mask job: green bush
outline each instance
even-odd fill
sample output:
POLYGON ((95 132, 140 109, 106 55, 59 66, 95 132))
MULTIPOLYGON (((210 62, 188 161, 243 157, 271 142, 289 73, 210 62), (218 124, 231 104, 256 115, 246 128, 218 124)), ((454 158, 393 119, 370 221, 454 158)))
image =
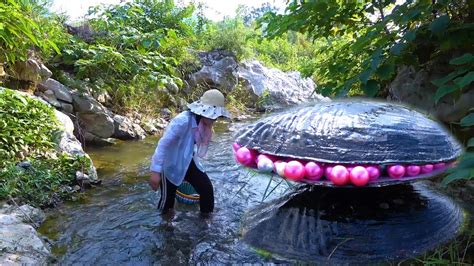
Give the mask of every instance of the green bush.
POLYGON ((71 191, 65 189, 65 185, 75 185, 75 175, 76 171, 88 172, 91 166, 88 158, 81 156, 72 157, 66 154, 58 154, 55 148, 61 130, 55 117, 53 108, 41 102, 8 89, 0 88, 0 199, 7 199, 14 198, 22 202, 26 202, 36 206, 44 206, 53 204, 59 199, 68 196, 71 191), (31 162, 31 167, 24 169, 16 165, 21 161, 27 161, 31 162))
POLYGON ((8 89, 0 89, 0 167, 4 167, 8 163, 23 160, 30 158, 43 157, 48 153, 54 151, 56 137, 60 131, 59 125, 55 117, 53 108, 39 101, 23 96, 18 93, 8 89))
POLYGON ((169 84, 183 85, 180 72, 180 65, 191 60, 191 56, 186 49, 194 35, 192 27, 188 21, 193 12, 193 6, 182 7, 176 7, 172 1, 156 1, 137 0, 107 7, 99 6, 90 10, 92 18, 88 22, 95 34, 92 41, 86 42, 80 39, 71 39, 69 44, 62 47, 62 56, 57 59, 60 67, 68 70, 72 68, 74 77, 83 82, 94 91, 107 91, 112 98, 113 110, 120 112, 126 112, 132 109, 149 109, 153 107, 158 111, 162 103, 149 101, 152 96, 166 93, 165 86, 169 84))
POLYGON ((10 0, 0 1, 0 64, 5 63, 12 63, 26 59, 29 50, 37 48, 47 57, 53 54, 60 52, 57 44, 64 41, 65 31, 57 18, 54 14, 50 14, 44 6, 45 1, 31 0, 24 0, 20 1, 10 0))
POLYGON ((13 163, 4 164, 0 171, 0 199, 8 199, 12 198, 23 203, 28 203, 34 206, 41 207, 54 205, 61 199, 68 199, 73 191, 70 187, 76 184, 75 173, 79 170, 86 171, 90 166, 90 161, 85 157, 72 157, 64 154, 56 158, 44 158, 40 160, 31 160, 31 166, 24 168, 17 166, 13 163))

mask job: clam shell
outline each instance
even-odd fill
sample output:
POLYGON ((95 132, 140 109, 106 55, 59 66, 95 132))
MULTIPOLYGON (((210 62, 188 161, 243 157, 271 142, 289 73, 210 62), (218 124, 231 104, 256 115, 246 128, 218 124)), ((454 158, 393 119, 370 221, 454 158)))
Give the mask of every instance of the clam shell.
POLYGON ((293 158, 314 160, 318 162, 337 163, 346 163, 379 164, 402 163, 419 164, 452 161, 462 154, 462 147, 441 124, 429 118, 423 114, 406 106, 392 103, 364 100, 358 100, 338 100, 330 102, 320 102, 310 106, 295 108, 283 113, 277 113, 261 119, 241 130, 237 135, 236 142, 243 146, 257 150, 263 153, 293 158))

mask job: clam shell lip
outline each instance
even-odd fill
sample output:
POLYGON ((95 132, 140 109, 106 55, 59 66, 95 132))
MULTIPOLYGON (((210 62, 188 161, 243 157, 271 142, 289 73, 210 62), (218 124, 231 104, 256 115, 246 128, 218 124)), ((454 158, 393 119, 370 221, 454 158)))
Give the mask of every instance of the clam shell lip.
POLYGON ((328 163, 391 164, 389 163, 422 164, 454 160, 462 154, 462 146, 442 125, 419 112, 402 105, 392 103, 364 100, 336 100, 331 102, 321 102, 310 106, 295 108, 283 113, 277 113, 261 119, 238 132, 236 142, 243 146, 254 149, 262 153, 298 159, 311 160, 328 163))

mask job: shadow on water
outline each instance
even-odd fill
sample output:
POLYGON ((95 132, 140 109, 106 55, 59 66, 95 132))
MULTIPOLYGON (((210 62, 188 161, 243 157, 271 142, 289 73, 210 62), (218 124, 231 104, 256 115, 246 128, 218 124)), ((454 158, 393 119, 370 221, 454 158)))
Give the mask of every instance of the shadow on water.
MULTIPOLYGON (((218 123, 216 127, 216 135, 209 149, 209 157, 203 162, 213 183, 216 199, 216 211, 210 219, 202 219, 199 215, 198 206, 177 203, 175 216, 169 219, 163 219, 156 210, 159 194, 152 192, 146 184, 149 160, 155 148, 157 139, 150 138, 139 142, 125 142, 111 147, 87 150, 98 169, 99 176, 103 181, 102 186, 87 191, 85 200, 69 203, 50 211, 47 219, 40 229, 41 233, 48 237, 53 244, 53 252, 60 264, 131 264, 136 265, 190 263, 288 263, 296 260, 309 261, 321 260, 316 254, 326 257, 330 255, 337 261, 343 261, 345 256, 350 257, 355 249, 349 240, 342 244, 349 231, 352 239, 356 233, 365 241, 379 243, 387 237, 398 243, 388 243, 383 246, 370 249, 371 254, 382 254, 393 245, 398 248, 401 242, 412 247, 411 238, 431 232, 424 225, 424 215, 434 215, 442 220, 443 216, 430 206, 441 204, 453 204, 450 200, 425 188, 409 187, 374 191, 370 196, 360 198, 354 191, 339 192, 329 189, 290 188, 284 184, 277 187, 262 205, 262 199, 266 191, 269 177, 264 175, 251 176, 234 162, 231 146, 234 132, 241 128, 243 124, 218 123), (257 236, 270 241, 279 240, 284 236, 297 244, 289 248, 274 241, 270 247, 255 240, 257 236), (245 242, 283 256, 264 257, 257 252, 245 242), (312 240, 307 236, 322 230, 331 230, 334 239, 328 239, 329 234, 312 240), (389 225, 402 231, 409 217, 413 218, 407 234, 383 227, 389 225), (299 244, 318 250, 318 253, 305 251, 299 244), (322 226, 313 226, 307 221, 320 222, 322 226), (299 220, 287 218, 292 211, 299 220), (302 226, 307 232, 295 231, 302 226), (400 189, 405 191, 399 195, 395 192, 400 189), (270 220, 277 213, 278 220, 270 220), (330 253, 337 245, 337 252, 330 253), (246 233, 243 242, 241 232, 246 233), (306 258, 300 254, 310 254, 306 258)), ((460 216, 458 206, 443 208, 460 216)), ((360 240, 355 247, 365 248, 360 240)), ((457 230, 444 232, 455 234, 457 230)), ((451 227, 457 227, 454 220, 451 227)), ((277 185, 273 182, 270 189, 277 185)))

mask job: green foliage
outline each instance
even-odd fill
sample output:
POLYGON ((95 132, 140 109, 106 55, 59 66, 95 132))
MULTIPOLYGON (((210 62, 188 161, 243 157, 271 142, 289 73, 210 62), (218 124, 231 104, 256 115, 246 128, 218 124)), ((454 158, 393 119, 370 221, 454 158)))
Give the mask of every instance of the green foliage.
POLYGON ((55 138, 60 129, 54 115, 54 110, 49 106, 39 101, 21 95, 13 91, 6 89, 0 89, 0 168, 5 166, 8 162, 15 162, 29 158, 33 158, 43 156, 47 153, 52 151, 55 146, 55 138))
POLYGON ((75 181, 75 172, 79 170, 86 173, 90 168, 90 159, 80 156, 74 157, 64 154, 58 154, 55 150, 57 137, 60 132, 59 124, 55 117, 53 108, 41 102, 22 95, 12 90, 0 88, 0 199, 10 199, 10 197, 39 206, 49 205, 66 195, 68 191, 63 190, 64 185, 72 185, 75 181), (17 162, 29 160, 33 165, 26 169, 16 166, 17 162))
MULTIPOLYGON (((96 91, 106 91, 111 95, 115 109, 119 111, 126 111, 132 108, 140 108, 144 98, 150 100, 150 96, 166 93, 165 85, 171 83, 182 86, 179 69, 180 65, 189 60, 190 56, 186 49, 193 36, 192 26, 187 23, 194 9, 190 6, 179 8, 174 5, 173 1, 162 1, 136 0, 134 1, 106 7, 101 6, 91 9, 89 13, 94 18, 89 21, 91 27, 96 33, 92 42, 87 43, 82 40, 74 39, 63 48, 63 55, 59 60, 65 69, 72 67, 76 78, 87 83, 89 87, 96 91)), ((157 102, 155 97, 154 108, 159 109, 157 102)))
POLYGON ((83 171, 90 168, 90 161, 85 157, 71 157, 67 155, 60 155, 60 158, 50 159, 33 160, 30 167, 24 168, 17 166, 13 163, 6 163, 0 170, 0 199, 7 199, 13 198, 23 202, 27 202, 34 206, 41 207, 54 205, 60 199, 67 199, 71 194, 71 190, 68 186, 76 185, 75 175, 76 171, 83 171))
POLYGON ((234 53, 239 61, 247 58, 253 57, 253 52, 251 48, 248 44, 250 39, 257 37, 257 33, 249 27, 245 26, 241 18, 237 17, 238 18, 227 18, 220 22, 215 23, 209 22, 208 23, 205 31, 200 34, 197 39, 201 42, 199 48, 206 50, 223 50, 234 53))
MULTIPOLYGON (((287 13, 283 15, 268 13, 259 21, 268 37, 276 37, 288 31, 296 31, 307 33, 323 45, 319 53, 315 54, 312 65, 315 78, 322 93, 328 95, 342 95, 363 93, 370 96, 377 95, 385 84, 394 74, 395 66, 404 64, 419 65, 438 60, 453 51, 462 51, 470 49, 472 41, 474 24, 469 23, 473 3, 460 0, 454 1, 407 1, 397 5, 391 0, 379 1, 290 1, 287 7, 287 13)), ((463 82, 469 82, 468 78, 463 82)))
POLYGON ((220 22, 208 22, 204 31, 197 35, 195 45, 198 49, 205 50, 223 50, 231 52, 236 55, 237 59, 240 61, 251 59, 256 59, 262 62, 268 67, 272 67, 280 69, 284 71, 297 70, 303 70, 317 48, 302 34, 291 32, 280 36, 271 40, 263 37, 261 31, 255 28, 255 24, 247 25, 242 17, 238 16, 234 18, 227 18, 220 22))
POLYGON ((54 15, 48 13, 46 17, 47 10, 44 6, 46 1, 30 0, 24 0, 20 1, 10 0, 5 0, 0 2, 0 63, 13 63, 17 61, 25 60, 27 57, 28 50, 37 48, 43 52, 46 56, 51 55, 53 51, 59 53, 57 42, 61 42, 63 36, 62 27, 54 15))

